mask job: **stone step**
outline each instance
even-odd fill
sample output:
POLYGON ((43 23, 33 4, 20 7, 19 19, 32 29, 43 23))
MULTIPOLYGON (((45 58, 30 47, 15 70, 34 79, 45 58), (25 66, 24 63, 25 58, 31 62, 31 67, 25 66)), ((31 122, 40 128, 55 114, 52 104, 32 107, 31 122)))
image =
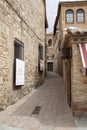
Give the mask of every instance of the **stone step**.
POLYGON ((0 125, 0 130, 23 130, 25 129, 17 128, 5 125, 0 125))

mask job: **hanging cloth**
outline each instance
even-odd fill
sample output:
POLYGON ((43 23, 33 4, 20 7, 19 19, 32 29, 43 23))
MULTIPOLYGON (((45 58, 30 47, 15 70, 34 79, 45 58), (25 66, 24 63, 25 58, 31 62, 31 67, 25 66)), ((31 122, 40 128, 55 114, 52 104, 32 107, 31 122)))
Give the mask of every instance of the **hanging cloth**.
POLYGON ((81 56, 83 67, 84 71, 84 75, 87 75, 87 44, 83 43, 81 44, 79 44, 81 56))

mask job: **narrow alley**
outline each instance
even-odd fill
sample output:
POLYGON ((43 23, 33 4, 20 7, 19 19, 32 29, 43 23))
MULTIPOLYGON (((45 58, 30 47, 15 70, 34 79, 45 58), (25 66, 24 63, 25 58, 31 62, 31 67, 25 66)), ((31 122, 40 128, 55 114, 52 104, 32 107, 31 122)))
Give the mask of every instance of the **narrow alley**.
POLYGON ((18 101, 17 103, 10 106, 5 110, 0 112, 0 123, 4 129, 5 130, 5 128, 9 130, 21 130, 19 129, 28 130, 75 130, 75 124, 73 116, 71 111, 69 107, 67 102, 66 95, 63 84, 63 82, 62 78, 54 73, 48 73, 48 75, 44 84, 36 89, 28 95, 18 101), (36 106, 36 111, 34 111, 34 110, 36 106), (13 128, 16 127, 20 129, 13 128), (12 127, 11 128, 11 129, 8 128, 12 127), (9 126, 11 127, 8 127, 9 126))
POLYGON ((54 0, 56 1, 44 0, 0 0, 0 130, 87 130, 87 19, 87 0, 54 0))

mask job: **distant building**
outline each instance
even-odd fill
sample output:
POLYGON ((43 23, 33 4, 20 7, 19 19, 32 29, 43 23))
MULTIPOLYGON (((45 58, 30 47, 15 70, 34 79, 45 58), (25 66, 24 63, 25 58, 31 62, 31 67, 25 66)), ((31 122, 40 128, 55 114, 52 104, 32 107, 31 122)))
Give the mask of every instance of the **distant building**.
MULTIPOLYGON (((54 30, 55 47, 54 60, 54 68, 56 68, 56 70, 55 71, 62 76, 63 76, 65 88, 66 88, 67 95, 69 104, 71 107, 74 114, 81 115, 87 115, 87 95, 86 90, 87 85, 86 68, 84 68, 83 63, 84 62, 83 60, 86 56, 87 59, 86 54, 84 57, 84 55, 81 50, 83 46, 84 50, 86 50, 87 36, 87 1, 85 0, 78 0, 76 1, 63 1, 59 2, 58 11, 57 16, 55 21, 54 30), (82 58, 83 56, 84 58, 82 58), (83 45, 82 44, 83 42, 83 45)), ((86 53, 86 51, 84 52, 86 53)))
POLYGON ((48 33, 50 34, 46 34, 46 70, 49 71, 54 71, 54 48, 53 37, 53 33, 48 33))
POLYGON ((45 34, 45 30, 47 26, 46 13, 46 9, 45 0, 34 0, 30 1, 26 0, 1 0, 0 3, 0 107, 3 106, 7 106, 15 102, 19 99, 44 82, 45 70, 45 45, 46 39, 45 34))

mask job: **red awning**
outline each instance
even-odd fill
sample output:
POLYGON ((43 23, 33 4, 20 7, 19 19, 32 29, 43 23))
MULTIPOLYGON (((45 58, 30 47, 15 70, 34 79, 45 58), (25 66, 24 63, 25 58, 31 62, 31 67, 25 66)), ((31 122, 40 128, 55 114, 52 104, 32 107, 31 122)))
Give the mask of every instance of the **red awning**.
POLYGON ((83 66, 84 70, 84 74, 87 75, 87 44, 81 43, 83 44, 79 44, 81 56, 83 66))

